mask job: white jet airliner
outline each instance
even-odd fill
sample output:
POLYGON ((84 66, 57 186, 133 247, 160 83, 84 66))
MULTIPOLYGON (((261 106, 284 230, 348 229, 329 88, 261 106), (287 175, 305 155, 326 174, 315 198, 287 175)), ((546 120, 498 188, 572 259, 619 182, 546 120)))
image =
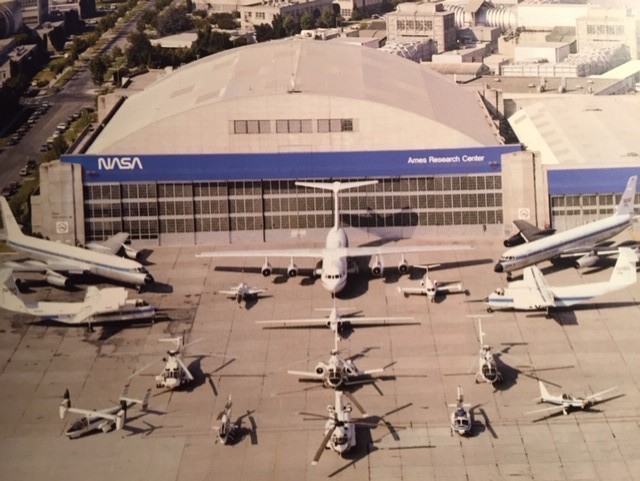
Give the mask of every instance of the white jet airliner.
POLYGON ((317 182, 296 182, 296 185, 333 191, 334 197, 334 225, 327 234, 325 248, 269 249, 250 251, 227 251, 207 252, 199 253, 197 257, 227 258, 232 257, 265 257, 265 262, 261 270, 264 276, 271 275, 272 267, 268 261, 268 257, 287 257, 291 259, 286 273, 291 277, 298 275, 298 268, 293 262, 294 258, 302 257, 307 258, 322 259, 322 267, 316 270, 316 274, 320 276, 323 287, 333 294, 340 292, 345 287, 347 280, 347 274, 353 272, 350 268, 348 259, 354 257, 374 256, 375 259, 370 272, 377 277, 382 276, 384 267, 381 256, 385 254, 403 254, 397 269, 404 273, 410 268, 403 255, 407 253, 458 250, 469 250, 471 246, 459 245, 415 246, 404 246, 349 247, 347 232, 340 226, 339 215, 339 191, 376 184, 378 180, 364 181, 323 183, 317 182))
POLYGON ((0 196, 0 207, 7 245, 15 250, 27 256, 31 259, 23 262, 9 262, 5 263, 15 272, 37 272, 44 273, 46 282, 57 287, 70 287, 70 280, 58 272, 65 272, 75 274, 89 273, 113 280, 137 286, 150 285, 155 281, 142 264, 134 260, 121 257, 109 253, 92 250, 29 236, 22 233, 5 198, 0 196))
MULTIPOLYGON (((600 255, 608 255, 617 251, 617 248, 599 248, 596 244, 614 236, 623 231, 630 226, 634 216, 634 200, 636 189, 637 176, 631 176, 629 180, 620 202, 615 212, 612 216, 556 234, 543 236, 550 230, 541 231, 528 224, 531 232, 521 232, 520 234, 526 243, 511 248, 504 252, 499 261, 495 266, 494 271, 500 273, 504 272, 508 273, 545 260, 552 260, 565 257, 574 257, 576 267, 590 267, 598 261, 600 255), (539 237, 544 237, 529 242, 527 239, 539 237)), ((517 236, 515 236, 506 241, 510 246, 517 236)))

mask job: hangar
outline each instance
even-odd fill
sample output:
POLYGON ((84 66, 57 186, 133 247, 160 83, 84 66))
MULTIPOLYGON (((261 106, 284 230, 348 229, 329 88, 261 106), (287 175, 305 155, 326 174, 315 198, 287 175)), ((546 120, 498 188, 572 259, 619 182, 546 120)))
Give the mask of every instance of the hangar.
POLYGON ((520 145, 504 145, 479 95, 463 89, 419 64, 373 49, 336 42, 290 39, 228 50, 167 73, 139 93, 117 102, 83 152, 63 156, 60 162, 43 166, 41 194, 33 199, 34 229, 66 242, 84 242, 101 239, 124 229, 135 240, 152 245, 271 240, 303 238, 315 229, 332 225, 331 196, 294 187, 295 179, 317 180, 379 178, 379 185, 347 194, 341 200, 345 224, 389 236, 407 227, 427 230, 449 226, 449 232, 462 232, 475 225, 479 231, 498 227, 502 222, 501 155, 521 150, 520 145))

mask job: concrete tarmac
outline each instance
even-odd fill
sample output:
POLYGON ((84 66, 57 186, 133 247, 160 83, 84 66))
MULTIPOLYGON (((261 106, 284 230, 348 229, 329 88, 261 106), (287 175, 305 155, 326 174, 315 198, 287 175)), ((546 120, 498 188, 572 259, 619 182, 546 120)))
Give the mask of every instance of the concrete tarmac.
MULTIPOLYGON (((3 480, 177 480, 244 479, 294 481, 332 478, 346 480, 623 480, 640 479, 640 349, 640 284, 596 300, 589 306, 561 312, 548 319, 541 313, 496 312, 481 322, 505 379, 499 386, 474 383, 479 345, 473 314, 487 314, 482 299, 507 280, 493 271, 493 263, 503 250, 500 238, 474 240, 475 250, 406 256, 409 263, 452 262, 450 269, 431 270, 432 279, 462 282, 470 294, 450 294, 430 304, 425 296, 403 297, 396 287, 418 285, 420 274, 397 276, 394 255, 386 259, 387 277, 378 280, 364 273, 350 280, 349 288, 335 301, 339 308, 365 316, 412 316, 420 325, 358 329, 339 344, 341 356, 352 356, 360 370, 387 366, 382 381, 354 389, 354 396, 367 411, 366 426, 357 427, 357 446, 343 458, 327 449, 316 467, 310 463, 323 438, 324 420, 309 420, 299 412, 324 413, 334 399, 333 391, 300 381, 286 370, 313 370, 317 361, 327 361, 334 340, 329 329, 264 329, 254 321, 324 316, 333 303, 329 293, 307 277, 262 276, 252 272, 261 266, 255 259, 207 259, 194 256, 212 247, 158 247, 150 257, 150 270, 160 285, 139 295, 163 311, 155 324, 97 327, 90 333, 83 328, 35 324, 26 316, 2 311, 0 319, 0 471, 3 480), (69 440, 63 434, 76 415, 60 420, 57 409, 67 387, 74 407, 100 409, 114 405, 126 383, 132 396, 142 396, 147 388, 153 388, 148 413, 132 407, 125 429, 69 440), (535 403, 539 393, 535 375, 547 382, 550 391, 586 395, 616 386, 608 399, 591 409, 542 419, 525 413, 546 406, 535 403), (174 392, 156 388, 153 376, 163 369, 162 359, 169 346, 158 339, 184 335, 186 342, 202 339, 188 348, 183 358, 197 379, 188 387, 174 392), (475 422, 471 437, 450 436, 449 417, 459 384, 464 390, 464 400, 472 406, 475 422), (239 422, 238 438, 233 445, 216 444, 215 420, 230 394, 233 399, 233 417, 239 422), (268 289, 266 296, 245 306, 215 292, 243 282, 268 289), (132 379, 127 377, 156 359, 157 363, 132 379), (215 270, 216 265, 240 267, 236 272, 215 270)), ((614 260, 601 269, 557 269, 548 263, 540 264, 551 285, 576 284, 608 279, 614 260)), ((81 300, 85 294, 38 286, 26 297, 41 300, 81 300)), ((272 260, 274 266, 286 267, 288 260, 272 260)))

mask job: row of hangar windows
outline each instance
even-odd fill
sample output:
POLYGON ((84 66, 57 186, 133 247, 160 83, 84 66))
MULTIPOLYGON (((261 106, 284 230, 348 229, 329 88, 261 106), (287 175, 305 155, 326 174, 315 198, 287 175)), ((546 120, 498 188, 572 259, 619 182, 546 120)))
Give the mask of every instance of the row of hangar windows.
MULTIPOLYGON (((282 229, 330 228, 333 224, 333 201, 331 192, 296 186, 293 180, 169 183, 130 183, 86 184, 84 189, 85 231, 87 240, 100 240, 124 230, 134 239, 154 239, 164 234, 282 229)), ((495 224, 502 223, 501 175, 485 175, 427 177, 382 179, 378 184, 342 192, 339 199, 342 225, 359 228, 495 224)))

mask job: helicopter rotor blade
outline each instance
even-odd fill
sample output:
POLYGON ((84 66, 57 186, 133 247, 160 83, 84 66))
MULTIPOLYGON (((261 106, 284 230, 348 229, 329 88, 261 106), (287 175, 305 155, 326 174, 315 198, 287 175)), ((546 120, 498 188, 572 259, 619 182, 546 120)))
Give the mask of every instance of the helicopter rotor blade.
POLYGON ((353 393, 347 392, 349 391, 343 391, 346 396, 352 403, 360 412, 364 417, 367 417, 368 415, 364 408, 362 406, 352 394, 353 393))
POLYGON ((334 423, 333 427, 328 430, 315 454, 311 464, 313 466, 317 465, 320 458, 325 450, 326 446, 330 439, 333 433, 338 426, 334 423))
POLYGON ((140 374, 151 366, 159 362, 159 360, 155 360, 147 364, 132 374, 127 378, 128 380, 133 378, 140 374))
POLYGON ((186 365, 178 355, 175 356, 176 361, 183 370, 186 377, 191 381, 195 380, 193 376, 190 372, 186 365))

